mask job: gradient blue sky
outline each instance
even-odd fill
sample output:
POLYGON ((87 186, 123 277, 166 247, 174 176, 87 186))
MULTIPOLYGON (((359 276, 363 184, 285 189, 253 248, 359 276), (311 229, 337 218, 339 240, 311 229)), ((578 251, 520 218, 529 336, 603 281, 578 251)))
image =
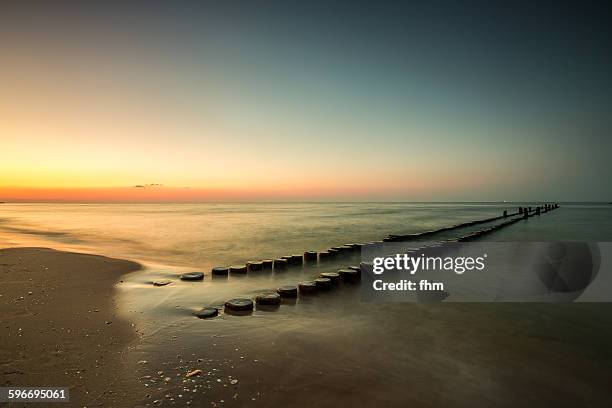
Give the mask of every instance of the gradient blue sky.
POLYGON ((74 1, 32 6, 8 2, 0 6, 0 49, 3 55, 0 138, 4 149, 0 172, 0 197, 43 199, 54 189, 78 200, 81 189, 99 189, 101 197, 132 198, 141 192, 117 190, 139 184, 159 183, 165 186, 155 197, 195 200, 218 199, 498 200, 612 200, 611 130, 612 12, 608 2, 547 2, 448 2, 387 3, 345 2, 181 2, 83 5, 74 1))

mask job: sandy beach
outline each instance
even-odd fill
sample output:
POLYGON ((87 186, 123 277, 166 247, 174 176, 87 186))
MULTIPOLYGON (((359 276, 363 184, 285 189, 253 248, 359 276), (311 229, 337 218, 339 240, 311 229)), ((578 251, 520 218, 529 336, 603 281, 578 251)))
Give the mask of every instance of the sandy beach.
POLYGON ((0 292, 0 309, 3 346, 0 350, 0 375, 2 386, 61 386, 70 388, 70 406, 129 406, 133 380, 124 373, 124 355, 130 344, 138 339, 138 334, 132 324, 117 317, 114 298, 115 284, 121 284, 121 275, 141 268, 138 263, 92 255, 64 252, 43 248, 10 248, 0 250, 0 274, 2 281, 0 292))

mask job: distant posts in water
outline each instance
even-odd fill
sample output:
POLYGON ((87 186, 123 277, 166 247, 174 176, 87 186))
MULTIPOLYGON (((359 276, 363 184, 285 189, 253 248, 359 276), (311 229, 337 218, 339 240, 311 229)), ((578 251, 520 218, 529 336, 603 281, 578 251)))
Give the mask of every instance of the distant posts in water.
POLYGON ((316 287, 320 290, 330 290, 332 286, 332 282, 329 278, 325 278, 321 277, 314 280, 316 287))
POLYGON ((360 270, 361 271, 370 274, 373 272, 373 264, 369 262, 361 262, 359 266, 360 270))
POLYGON ((301 265, 303 262, 303 255, 298 254, 295 254, 291 255, 283 256, 282 258, 287 260, 288 264, 293 265, 301 265))
POLYGON ((326 251, 329 253, 329 257, 333 257, 338 255, 340 251, 334 248, 331 248, 326 251))
POLYGON ((322 251, 318 253, 319 259, 320 260, 328 259, 331 256, 329 252, 327 251, 322 251))
POLYGON ((234 298, 236 299, 231 299, 224 303, 225 309, 231 311, 247 312, 253 310, 253 302, 251 299, 241 298, 234 298))
POLYGON ((304 254, 304 260, 307 262, 316 262, 318 257, 318 255, 316 251, 306 251, 304 254))
POLYGON ((214 275, 219 276, 224 276, 228 275, 229 271, 229 268, 227 267, 213 267, 211 272, 213 276, 214 275))
POLYGON ((312 294, 316 293, 317 289, 315 281, 303 281, 305 282, 300 282, 298 285, 299 291, 300 293, 305 295, 312 294))
POLYGON ((263 269, 272 269, 273 265, 273 260, 269 259, 265 259, 261 261, 263 262, 262 263, 263 269))
POLYGON ((361 249, 363 245, 362 243, 353 243, 348 245, 353 248, 353 251, 357 252, 361 251, 361 249))
POLYGON ((245 265, 234 265, 229 267, 229 272, 232 274, 246 274, 247 272, 247 266, 245 265))
POLYGON ((297 286, 291 285, 286 285, 278 288, 277 291, 282 298, 296 298, 297 296, 298 290, 297 286))
POLYGON ((278 258, 280 259, 275 259, 274 262, 273 266, 275 270, 283 270, 287 269, 288 261, 287 259, 283 258, 278 258))
POLYGON ((525 209, 525 211, 523 213, 523 218, 526 219, 529 217, 529 214, 527 209, 525 209))
POLYGON ((295 254, 291 255, 290 261, 292 265, 302 265, 303 263, 303 255, 299 254, 295 254))
POLYGON ((260 306, 260 305, 265 306, 275 306, 280 305, 281 301, 281 298, 280 294, 273 292, 266 292, 256 296, 255 300, 257 305, 260 306))
POLYGON ((354 269, 349 267, 349 269, 342 269, 337 272, 340 276, 343 282, 353 283, 359 281, 361 277, 361 273, 360 273, 359 269, 354 269))
POLYGON ((252 272, 257 271, 261 271, 263 268, 263 263, 260 261, 248 261, 246 265, 249 271, 252 272))
POLYGON ((518 212, 519 214, 523 214, 523 207, 519 207, 518 212))
POLYGON ((540 206, 537 206, 535 211, 536 215, 540 215, 541 213, 541 211, 540 206))
POLYGON ((503 213, 503 217, 506 218, 507 216, 507 210, 504 210, 503 213))
POLYGON ((347 245, 344 245, 331 248, 337 250, 339 254, 344 254, 352 251, 353 249, 351 246, 347 245))
POLYGON ((326 273, 321 273, 320 276, 322 278, 326 278, 330 279, 331 283, 336 284, 338 284, 340 281, 340 276, 338 273, 334 272, 324 272, 326 273))

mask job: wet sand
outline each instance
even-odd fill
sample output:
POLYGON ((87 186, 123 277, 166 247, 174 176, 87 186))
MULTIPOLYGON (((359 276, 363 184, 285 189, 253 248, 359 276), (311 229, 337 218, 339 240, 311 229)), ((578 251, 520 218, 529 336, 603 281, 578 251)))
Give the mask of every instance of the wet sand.
POLYGON ((259 407, 282 406, 302 407, 375 406, 402 407, 502 407, 531 406, 545 407, 606 406, 610 404, 609 385, 612 376, 612 355, 608 346, 612 336, 611 304, 462 303, 432 304, 363 302, 358 284, 342 284, 331 290, 285 302, 279 308, 260 308, 241 316, 225 313, 204 321, 193 316, 193 312, 204 306, 221 306, 225 299, 236 297, 250 298, 281 285, 308 279, 321 272, 337 269, 338 265, 312 265, 275 272, 265 271, 193 282, 176 281, 162 288, 150 286, 151 279, 172 278, 172 271, 145 270, 128 275, 120 298, 131 319, 144 328, 145 336, 130 357, 141 385, 142 406, 192 406, 259 407), (201 370, 199 375, 186 379, 186 373, 201 370), (137 360, 148 360, 146 365, 136 365, 137 360))
POLYGON ((131 344, 138 340, 138 333, 132 324, 118 317, 114 298, 116 282, 121 285, 121 275, 141 268, 138 263, 99 256, 57 251, 43 248, 10 248, 0 250, 0 315, 1 325, 0 370, 1 386, 61 386, 70 388, 70 404, 55 404, 63 406, 132 406, 134 381, 126 369, 125 355, 131 344))
POLYGON ((213 302, 205 296, 225 298, 224 291, 239 288, 247 297, 278 284, 281 279, 299 280, 302 272, 289 270, 282 276, 253 275, 227 281, 181 282, 174 271, 175 283, 164 287, 150 285, 151 270, 121 276, 140 267, 133 262, 36 248, 0 250, 3 343, 0 356, 2 385, 51 385, 71 387, 71 403, 63 406, 145 407, 150 406, 294 406, 298 407, 379 406, 453 407, 524 406, 606 406, 610 401, 608 389, 612 371, 612 357, 608 347, 612 334, 609 304, 442 304, 438 305, 362 303, 358 286, 344 286, 328 292, 282 304, 278 309, 257 309, 248 316, 223 315, 207 321, 192 316, 196 307, 213 302), (119 281, 121 314, 114 303, 114 283, 119 281), (142 335, 121 315, 144 330, 142 335), (202 370, 188 379, 187 372, 202 370), (155 303, 140 303, 147 298, 155 303))

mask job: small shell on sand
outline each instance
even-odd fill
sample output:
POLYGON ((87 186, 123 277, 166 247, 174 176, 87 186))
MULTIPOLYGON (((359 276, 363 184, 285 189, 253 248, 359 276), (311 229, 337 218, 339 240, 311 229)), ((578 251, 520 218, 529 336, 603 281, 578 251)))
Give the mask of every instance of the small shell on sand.
POLYGON ((200 375, 202 374, 202 370, 198 369, 191 371, 186 374, 186 378, 189 378, 195 376, 200 375))

